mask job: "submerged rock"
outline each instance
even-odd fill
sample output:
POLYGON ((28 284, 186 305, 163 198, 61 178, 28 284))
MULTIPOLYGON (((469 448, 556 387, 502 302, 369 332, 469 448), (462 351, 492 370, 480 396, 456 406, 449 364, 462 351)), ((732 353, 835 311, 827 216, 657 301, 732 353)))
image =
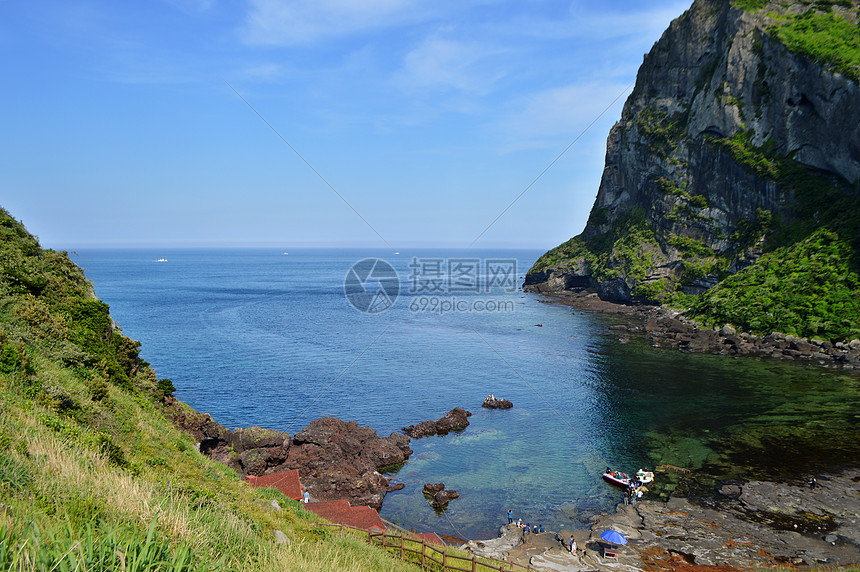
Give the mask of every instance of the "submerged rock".
POLYGON ((430 505, 437 510, 446 508, 450 500, 458 498, 460 496, 456 490, 446 490, 444 483, 432 484, 428 483, 424 485, 423 494, 430 499, 430 505))

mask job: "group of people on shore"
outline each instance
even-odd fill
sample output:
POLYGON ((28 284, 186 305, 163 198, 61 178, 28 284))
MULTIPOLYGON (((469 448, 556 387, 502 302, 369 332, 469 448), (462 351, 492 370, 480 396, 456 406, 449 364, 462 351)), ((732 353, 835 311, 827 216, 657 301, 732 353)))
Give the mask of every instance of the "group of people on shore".
MULTIPOLYGON (((524 535, 530 533, 536 534, 545 532, 544 528, 542 524, 538 525, 530 525, 530 523, 523 523, 521 518, 519 518, 516 523, 517 527, 522 530, 524 535)), ((508 524, 514 524, 513 513, 510 509, 507 512, 508 524)))
POLYGON ((637 499, 641 498, 643 495, 643 490, 641 489, 641 485, 635 477, 626 488, 624 492, 625 497, 624 500, 625 504, 636 504, 637 499))

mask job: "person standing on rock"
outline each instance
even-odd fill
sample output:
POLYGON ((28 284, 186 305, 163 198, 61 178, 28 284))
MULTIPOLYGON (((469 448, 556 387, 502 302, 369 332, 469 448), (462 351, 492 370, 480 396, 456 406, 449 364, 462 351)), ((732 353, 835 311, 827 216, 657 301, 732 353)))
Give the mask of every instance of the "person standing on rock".
POLYGON ((569 545, 569 552, 573 555, 575 556, 577 551, 577 547, 576 542, 573 536, 573 535, 570 536, 569 545))
POLYGON ((510 508, 507 512, 508 522, 508 524, 512 524, 513 522, 512 510, 510 508))
POLYGON ((303 498, 303 503, 305 504, 309 503, 309 493, 308 491, 304 491, 303 498))

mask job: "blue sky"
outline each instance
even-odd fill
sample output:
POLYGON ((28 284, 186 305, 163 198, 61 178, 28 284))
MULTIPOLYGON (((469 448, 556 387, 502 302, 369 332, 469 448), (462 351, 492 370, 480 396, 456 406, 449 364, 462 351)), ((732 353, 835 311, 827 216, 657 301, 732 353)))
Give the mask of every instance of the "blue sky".
POLYGON ((384 242, 228 87, 227 81, 395 248, 414 246, 468 246, 618 95, 622 96, 474 246, 549 248, 581 232, 599 185, 608 131, 619 115, 642 58, 672 20, 689 7, 689 2, 620 1, 597 8, 595 3, 547 0, 282 0, 0 1, 3 125, 0 131, 0 203, 50 247, 243 245, 300 246, 385 246, 384 242))

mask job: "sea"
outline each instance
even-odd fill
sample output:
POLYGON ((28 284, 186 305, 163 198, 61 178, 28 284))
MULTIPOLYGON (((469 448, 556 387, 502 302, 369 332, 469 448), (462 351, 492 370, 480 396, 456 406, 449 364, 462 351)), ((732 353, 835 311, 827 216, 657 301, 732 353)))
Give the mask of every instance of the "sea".
POLYGON ((471 412, 470 425, 462 432, 411 440, 412 457, 386 475, 406 487, 386 496, 380 515, 404 527, 473 539, 495 537, 510 508, 516 518, 554 530, 588 526, 588 517, 622 503, 623 493, 600 479, 607 466, 628 472, 659 469, 653 494, 664 494, 691 473, 719 476, 699 483, 704 489, 734 478, 806 478, 811 474, 860 461, 860 376, 839 369, 770 359, 692 354, 652 347, 645 335, 625 336, 609 327, 626 319, 576 310, 521 289, 523 276, 542 253, 536 250, 482 250, 266 249, 230 249, 82 249, 72 254, 126 335, 142 343, 142 356, 160 376, 173 380, 178 398, 229 428, 259 426, 295 434, 316 418, 333 416, 368 426, 384 436, 425 420, 436 420, 458 405, 471 412), (443 512, 432 509, 422 494, 423 483, 440 483, 461 493, 443 512), (480 405, 489 394, 514 402, 510 410, 488 410, 480 405))

